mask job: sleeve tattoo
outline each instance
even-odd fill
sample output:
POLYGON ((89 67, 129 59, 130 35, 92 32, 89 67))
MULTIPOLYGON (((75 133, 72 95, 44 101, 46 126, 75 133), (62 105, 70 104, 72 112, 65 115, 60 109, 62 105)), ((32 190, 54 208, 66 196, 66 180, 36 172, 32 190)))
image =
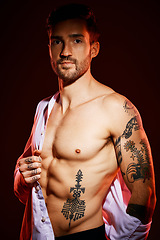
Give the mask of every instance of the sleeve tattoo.
MULTIPOLYGON (((136 114, 135 116, 131 118, 127 124, 123 134, 116 139, 115 146, 117 156, 117 160, 119 165, 120 166, 122 162, 122 147, 125 151, 126 152, 131 153, 130 157, 132 160, 132 162, 128 164, 127 168, 124 173, 123 171, 122 173, 123 177, 125 174, 129 183, 132 183, 137 180, 142 179, 144 183, 147 178, 148 180, 152 177, 151 175, 150 160, 149 155, 149 151, 146 139, 141 139, 139 143, 141 145, 140 146, 139 150, 136 146, 135 142, 130 139, 133 133, 133 131, 139 131, 141 127, 139 123, 139 118, 136 114), (122 139, 126 140, 123 146, 122 145, 122 139)), ((131 108, 131 115, 133 112, 133 107, 130 107, 130 105, 126 101, 124 105, 125 111, 130 114, 129 109, 131 108)))

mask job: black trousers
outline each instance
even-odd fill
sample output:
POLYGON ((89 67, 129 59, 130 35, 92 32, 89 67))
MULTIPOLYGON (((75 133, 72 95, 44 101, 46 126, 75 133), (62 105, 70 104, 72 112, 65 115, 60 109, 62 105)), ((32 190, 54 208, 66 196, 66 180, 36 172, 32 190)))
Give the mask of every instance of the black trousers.
POLYGON ((59 237, 54 238, 57 240, 80 240, 84 239, 85 240, 85 239, 94 240, 106 240, 105 233, 105 224, 104 224, 101 226, 93 229, 85 230, 87 231, 83 231, 76 233, 74 233, 72 234, 59 237))

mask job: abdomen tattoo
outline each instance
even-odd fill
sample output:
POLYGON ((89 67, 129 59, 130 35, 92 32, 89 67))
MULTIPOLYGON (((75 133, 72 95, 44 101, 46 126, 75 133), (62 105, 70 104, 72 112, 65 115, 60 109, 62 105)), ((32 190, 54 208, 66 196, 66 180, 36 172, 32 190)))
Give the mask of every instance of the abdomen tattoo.
POLYGON ((70 193, 73 193, 72 198, 66 200, 66 201, 63 206, 61 213, 63 213, 63 214, 67 221, 69 218, 69 227, 71 226, 71 222, 72 220, 75 221, 83 217, 84 217, 85 207, 86 209, 85 200, 80 200, 81 194, 85 194, 85 187, 81 187, 80 181, 81 182, 83 178, 83 175, 81 169, 80 171, 79 169, 76 175, 76 182, 75 187, 70 187, 70 193))

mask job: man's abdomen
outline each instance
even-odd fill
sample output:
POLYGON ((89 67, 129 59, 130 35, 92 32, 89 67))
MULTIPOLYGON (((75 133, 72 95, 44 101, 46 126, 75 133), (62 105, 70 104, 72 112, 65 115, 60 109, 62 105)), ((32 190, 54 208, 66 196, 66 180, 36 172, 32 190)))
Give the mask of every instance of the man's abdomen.
POLYGON ((99 162, 100 166, 96 166, 94 162, 90 161, 76 162, 69 162, 65 160, 59 159, 53 159, 50 164, 47 173, 47 179, 48 179, 46 187, 42 189, 44 195, 50 219, 56 236, 65 235, 101 226, 103 224, 102 215, 102 202, 106 194, 112 180, 116 172, 116 168, 112 173, 105 168, 101 162, 99 162))

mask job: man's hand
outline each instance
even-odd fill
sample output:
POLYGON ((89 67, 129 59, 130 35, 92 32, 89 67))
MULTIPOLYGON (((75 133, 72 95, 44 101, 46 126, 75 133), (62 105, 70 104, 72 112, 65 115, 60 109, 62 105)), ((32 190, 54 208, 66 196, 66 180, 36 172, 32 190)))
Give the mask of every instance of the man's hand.
POLYGON ((25 182, 28 186, 32 186, 34 183, 35 182, 40 179, 41 169, 41 164, 42 160, 40 156, 41 152, 42 151, 37 150, 34 152, 34 156, 26 157, 28 158, 23 158, 19 160, 19 170, 21 174, 22 175, 25 182))

